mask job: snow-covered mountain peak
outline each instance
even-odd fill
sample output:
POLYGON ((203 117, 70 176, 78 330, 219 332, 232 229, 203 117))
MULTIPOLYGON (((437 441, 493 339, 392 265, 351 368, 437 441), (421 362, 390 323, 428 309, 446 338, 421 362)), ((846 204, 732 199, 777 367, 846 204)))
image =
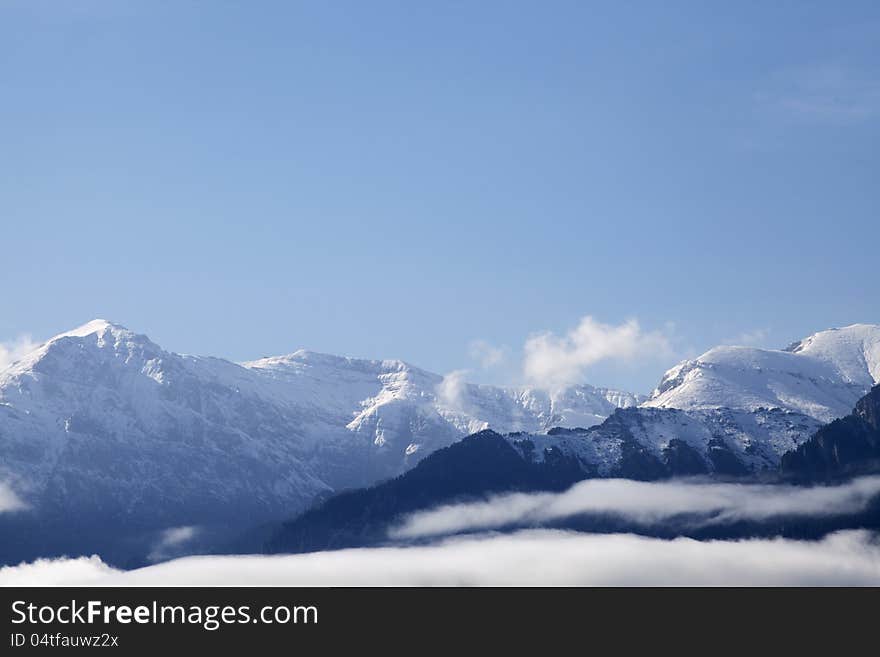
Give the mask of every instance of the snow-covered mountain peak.
POLYGON ((761 408, 779 408, 799 412, 824 422, 848 414, 854 404, 872 385, 880 380, 880 326, 862 324, 817 333, 783 350, 736 346, 724 346, 713 348, 694 360, 685 361, 667 371, 646 406, 688 409, 732 408, 751 411, 761 408))
POLYGON ((796 354, 809 356, 832 365, 846 381, 862 385, 872 385, 880 382, 880 326, 868 324, 855 324, 846 327, 818 332, 790 346, 787 351, 796 354))
POLYGON ((39 349, 49 348, 54 345, 69 343, 81 345, 89 344, 102 349, 108 348, 114 350, 129 349, 136 345, 149 348, 155 351, 161 351, 160 347, 154 343, 145 335, 134 332, 122 325, 102 319, 95 319, 69 331, 64 332, 50 338, 39 349))
POLYGON ((127 328, 119 324, 114 323, 107 320, 98 318, 90 321, 78 327, 60 334, 50 340, 53 340, 65 337, 84 337, 93 334, 102 335, 109 331, 117 333, 129 332, 127 328))
POLYGON ((104 363, 109 359, 120 360, 128 365, 135 364, 140 368, 147 361, 157 358, 164 351, 146 336, 133 332, 121 325, 97 318, 72 330, 55 335, 41 344, 0 373, 0 386, 5 381, 28 373, 71 372, 75 381, 77 368, 83 368, 87 371, 104 363))

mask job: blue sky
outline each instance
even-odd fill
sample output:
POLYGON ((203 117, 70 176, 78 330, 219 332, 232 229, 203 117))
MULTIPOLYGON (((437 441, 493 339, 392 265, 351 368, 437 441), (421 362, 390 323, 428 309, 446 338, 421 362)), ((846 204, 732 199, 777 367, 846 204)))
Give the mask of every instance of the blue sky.
POLYGON ((877 284, 880 151, 880 7, 877 3, 299 2, 213 2, 0 0, 0 218, 3 270, 0 342, 26 333, 41 339, 99 316, 120 322, 177 351, 246 359, 304 348, 359 356, 403 358, 437 372, 469 368, 472 380, 503 382, 520 378, 523 346, 536 331, 566 336, 586 315, 609 328, 634 319, 658 352, 597 359, 577 373, 591 382, 647 391, 667 365, 721 342, 742 341, 777 347, 827 326, 880 321, 877 284))

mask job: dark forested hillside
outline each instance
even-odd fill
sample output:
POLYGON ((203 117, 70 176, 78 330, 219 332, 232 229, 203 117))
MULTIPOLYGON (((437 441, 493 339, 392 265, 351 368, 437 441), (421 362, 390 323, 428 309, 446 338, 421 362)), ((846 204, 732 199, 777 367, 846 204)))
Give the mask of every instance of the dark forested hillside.
POLYGON ((880 384, 858 402, 852 414, 834 421, 818 430, 814 436, 794 450, 784 455, 781 462, 781 471, 786 475, 804 479, 820 479, 837 478, 880 471, 880 384))
POLYGON ((389 525, 402 514, 448 502, 481 497, 490 493, 508 491, 563 490, 586 476, 578 462, 559 454, 549 453, 541 463, 527 461, 502 435, 486 430, 470 436, 451 446, 437 451, 404 475, 370 488, 340 493, 285 525, 267 542, 266 549, 271 552, 296 552, 366 545, 383 541, 389 525))

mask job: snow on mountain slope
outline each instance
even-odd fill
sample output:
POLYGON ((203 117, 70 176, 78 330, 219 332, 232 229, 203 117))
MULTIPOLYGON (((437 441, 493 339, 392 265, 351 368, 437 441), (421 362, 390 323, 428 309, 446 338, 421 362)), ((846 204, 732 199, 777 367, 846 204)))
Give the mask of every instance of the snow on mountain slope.
POLYGON ((67 511, 103 509, 114 516, 167 517, 169 521, 220 509, 227 503, 261 516, 279 507, 282 499, 304 501, 329 487, 306 466, 313 444, 306 441, 293 406, 280 405, 277 391, 246 369, 219 359, 182 356, 164 351, 147 338, 107 322, 96 321, 50 340, 0 374, 0 478, 8 481, 32 507, 67 511))
POLYGON ((555 453, 576 459, 586 473, 596 476, 614 476, 649 478, 679 474, 716 473, 728 475, 777 469, 782 455, 807 441, 823 424, 850 413, 854 405, 880 377, 880 326, 855 325, 816 333, 782 351, 731 346, 716 347, 695 360, 686 361, 668 371, 650 399, 637 408, 618 410, 602 424, 583 431, 554 431, 541 435, 515 434, 512 439, 528 446, 532 456, 540 461, 545 453, 555 453))
POLYGON ((831 364, 845 381, 868 387, 880 382, 880 326, 864 324, 856 324, 840 329, 833 329, 819 332, 785 349, 792 353, 810 357, 831 364))
POLYGON ((542 462, 552 456, 572 459, 577 462, 585 476, 654 479, 672 476, 705 474, 738 475, 776 470, 783 454, 803 443, 822 425, 819 421, 802 414, 779 409, 750 411, 723 409, 684 411, 677 409, 640 407, 619 410, 602 424, 588 429, 555 429, 545 434, 511 433, 505 437, 531 462, 542 462))
POLYGON ((490 427, 499 431, 544 431, 555 426, 592 426, 601 422, 617 408, 638 405, 640 398, 629 393, 580 385, 552 392, 533 389, 503 388, 465 383, 456 377, 445 378, 396 360, 376 361, 349 358, 299 351, 289 355, 242 363, 244 367, 263 374, 278 384, 288 398, 307 399, 317 408, 332 412, 336 424, 354 434, 367 437, 374 446, 408 457, 418 453, 420 457, 465 435, 490 427))
POLYGON ((825 423, 848 414, 856 403, 880 377, 880 326, 857 324, 845 328, 828 330, 813 335, 785 350, 772 350, 747 347, 716 347, 694 360, 683 362, 667 372, 656 390, 644 406, 690 410, 724 408, 752 411, 761 408, 778 408, 801 413, 825 423))
POLYGON ((596 424, 621 404, 634 405, 640 400, 624 393, 579 386, 553 394, 532 390, 508 390, 456 382, 451 391, 444 378, 398 361, 357 360, 302 351, 239 365, 217 358, 186 356, 166 351, 142 335, 106 321, 97 320, 53 338, 0 373, 0 482, 7 482, 33 509, 51 509, 59 513, 99 511, 115 518, 136 518, 141 524, 183 524, 240 515, 250 521, 290 514, 329 490, 366 485, 401 472, 421 458, 479 428, 540 431, 557 424, 596 424))

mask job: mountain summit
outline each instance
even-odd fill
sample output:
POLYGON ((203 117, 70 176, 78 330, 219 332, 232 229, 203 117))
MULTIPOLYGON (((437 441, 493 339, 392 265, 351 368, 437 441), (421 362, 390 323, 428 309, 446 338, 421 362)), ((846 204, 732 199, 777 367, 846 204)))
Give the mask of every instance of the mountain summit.
POLYGON ((880 326, 857 324, 845 328, 822 331, 796 343, 785 350, 775 350, 730 346, 716 347, 696 359, 683 362, 667 372, 645 406, 689 410, 724 408, 752 411, 762 408, 778 408, 801 413, 825 423, 848 414, 856 402, 876 383, 880 382, 880 326))

